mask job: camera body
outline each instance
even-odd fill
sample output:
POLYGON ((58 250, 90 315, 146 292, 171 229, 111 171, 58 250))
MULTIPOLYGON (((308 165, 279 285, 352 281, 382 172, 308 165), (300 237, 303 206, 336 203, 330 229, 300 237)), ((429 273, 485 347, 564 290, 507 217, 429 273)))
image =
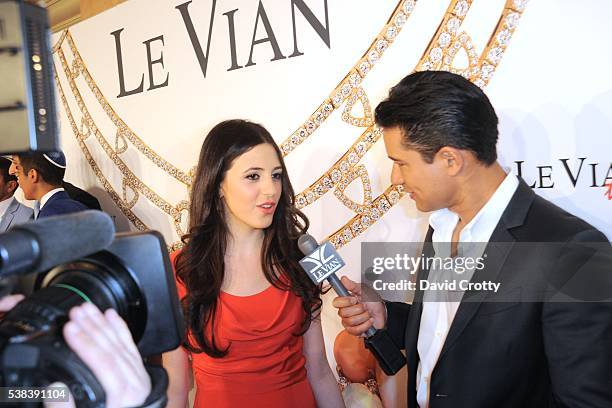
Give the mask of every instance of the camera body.
POLYGON ((102 407, 104 403, 104 392, 93 374, 68 347, 63 339, 62 328, 68 320, 68 313, 71 308, 84 302, 91 302, 103 311, 113 307, 126 322, 141 354, 144 358, 177 348, 182 343, 184 331, 183 322, 173 274, 163 237, 156 231, 151 232, 118 234, 112 244, 105 250, 59 265, 36 277, 34 292, 9 312, 0 323, 0 386, 41 387, 58 381, 67 384, 79 407, 102 407))

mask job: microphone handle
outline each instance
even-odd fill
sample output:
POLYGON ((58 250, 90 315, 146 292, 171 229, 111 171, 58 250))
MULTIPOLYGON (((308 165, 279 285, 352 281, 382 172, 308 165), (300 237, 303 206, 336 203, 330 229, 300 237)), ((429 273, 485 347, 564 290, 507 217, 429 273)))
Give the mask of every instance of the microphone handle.
MULTIPOLYGON (((338 295, 344 297, 352 295, 350 293, 342 283, 335 273, 332 273, 327 279, 327 280, 338 295)), ((365 333, 366 338, 369 338, 375 335, 377 331, 372 325, 365 333)))
MULTIPOLYGON (((372 325, 365 333, 366 338, 364 340, 365 345, 373 354, 382 370, 388 375, 393 375, 399 371, 406 363, 406 359, 404 355, 394 343, 386 330, 376 330, 372 325)), ((299 238, 298 243, 300 250, 307 256, 317 250, 318 245, 315 239, 308 234, 304 234, 299 238)), ((326 278, 330 284, 338 295, 343 297, 350 296, 349 292, 336 275, 337 274, 333 273, 326 278)))
POLYGON ((351 295, 344 285, 342 283, 335 273, 334 273, 327 277, 327 280, 333 288, 338 295, 344 297, 351 296, 351 295))

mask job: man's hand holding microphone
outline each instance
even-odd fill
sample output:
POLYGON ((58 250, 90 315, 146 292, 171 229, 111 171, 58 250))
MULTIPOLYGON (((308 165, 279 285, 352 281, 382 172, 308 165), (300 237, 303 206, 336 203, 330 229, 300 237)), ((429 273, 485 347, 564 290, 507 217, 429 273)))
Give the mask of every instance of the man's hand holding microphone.
POLYGON ((349 334, 356 336, 363 336, 372 326, 378 330, 384 329, 386 325, 386 311, 383 301, 367 302, 362 301, 362 288, 360 284, 353 281, 344 275, 340 281, 353 296, 339 296, 334 299, 332 303, 333 307, 337 308, 343 326, 349 334))

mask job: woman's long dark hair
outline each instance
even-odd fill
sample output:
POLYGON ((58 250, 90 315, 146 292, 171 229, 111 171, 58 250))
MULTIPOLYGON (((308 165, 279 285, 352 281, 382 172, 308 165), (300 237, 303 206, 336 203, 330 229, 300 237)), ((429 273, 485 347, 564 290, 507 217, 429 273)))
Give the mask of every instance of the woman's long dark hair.
POLYGON ((305 333, 311 322, 319 313, 321 306, 321 287, 315 285, 300 268, 298 261, 302 256, 297 245, 297 238, 308 229, 309 222, 305 215, 294 206, 294 194, 280 150, 269 132, 261 125, 243 120, 228 120, 218 124, 209 132, 202 145, 197 169, 192 187, 188 233, 181 238, 185 246, 175 260, 177 279, 186 286, 187 294, 181 301, 188 330, 191 336, 187 336, 184 345, 189 351, 197 353, 203 352, 213 357, 221 357, 227 354, 228 349, 221 349, 215 335, 215 322, 225 266, 224 260, 229 234, 224 212, 224 205, 220 196, 220 186, 228 169, 236 158, 260 144, 269 144, 274 147, 282 167, 282 191, 270 226, 265 229, 261 255, 261 263, 266 279, 277 288, 291 291, 301 298, 306 317, 303 322, 300 334, 305 333), (280 278, 279 273, 283 273, 284 279, 280 278))

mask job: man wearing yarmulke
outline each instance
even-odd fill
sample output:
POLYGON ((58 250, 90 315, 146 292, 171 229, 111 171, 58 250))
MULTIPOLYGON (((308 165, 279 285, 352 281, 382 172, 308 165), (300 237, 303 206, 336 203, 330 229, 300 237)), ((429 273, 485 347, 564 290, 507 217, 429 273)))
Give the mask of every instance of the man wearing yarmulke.
POLYGON ((26 199, 38 201, 40 208, 37 214, 35 210, 35 219, 39 218, 71 213, 87 210, 85 205, 70 198, 62 186, 66 165, 65 157, 62 152, 38 153, 17 154, 12 156, 12 164, 8 172, 16 176, 26 199))

